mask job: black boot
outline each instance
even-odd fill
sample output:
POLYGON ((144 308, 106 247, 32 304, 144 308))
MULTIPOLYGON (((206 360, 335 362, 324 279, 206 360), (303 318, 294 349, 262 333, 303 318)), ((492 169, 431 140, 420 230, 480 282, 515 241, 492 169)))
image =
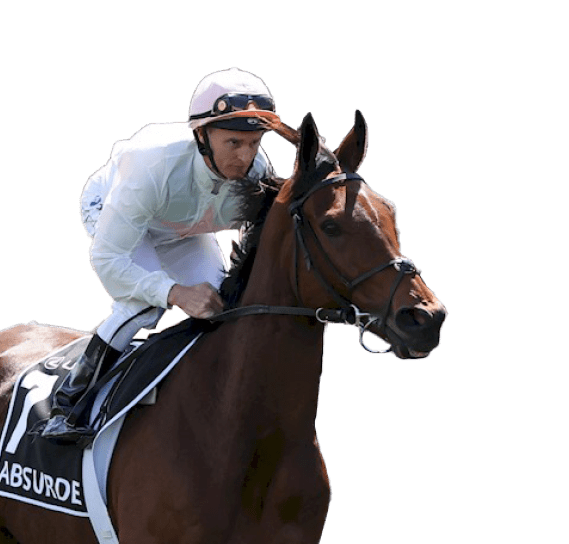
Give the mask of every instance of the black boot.
POLYGON ((59 443, 77 443, 84 438, 92 437, 95 432, 87 423, 83 423, 77 419, 84 419, 88 421, 88 416, 74 419, 69 418, 75 405, 99 376, 103 375, 118 359, 121 352, 112 348, 102 340, 99 336, 95 334, 83 354, 55 393, 52 409, 50 414, 50 418, 41 434, 43 438, 52 439, 59 443))

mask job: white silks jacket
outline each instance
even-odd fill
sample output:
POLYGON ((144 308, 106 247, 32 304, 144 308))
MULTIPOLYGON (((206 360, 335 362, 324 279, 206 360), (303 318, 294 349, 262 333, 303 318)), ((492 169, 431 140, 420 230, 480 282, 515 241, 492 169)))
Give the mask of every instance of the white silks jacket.
MULTIPOLYGON (((145 236, 155 246, 171 243, 192 236, 241 227, 237 219, 240 203, 239 198, 233 193, 231 181, 219 179, 207 166, 198 150, 192 131, 186 123, 148 124, 128 140, 120 141, 114 145, 109 161, 89 178, 82 195, 82 212, 85 226, 93 237, 91 252, 92 263, 105 288, 115 300, 138 299, 156 307, 166 308, 169 291, 176 282, 164 271, 150 272, 134 263, 131 256, 145 236)), ((259 151, 248 174, 251 179, 258 180, 273 171, 263 150, 259 151)))

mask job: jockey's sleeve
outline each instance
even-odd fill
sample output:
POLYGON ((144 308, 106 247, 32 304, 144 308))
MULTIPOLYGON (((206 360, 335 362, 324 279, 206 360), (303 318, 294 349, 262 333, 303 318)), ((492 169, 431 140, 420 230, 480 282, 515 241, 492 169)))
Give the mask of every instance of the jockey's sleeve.
POLYGON ((163 181, 163 162, 149 152, 144 153, 134 150, 121 155, 110 193, 105 201, 98 223, 91 250, 92 263, 105 288, 114 299, 131 298, 142 300, 153 306, 167 308, 167 300, 170 289, 176 282, 164 271, 150 272, 135 264, 130 257, 147 232, 150 219, 160 215, 167 204, 167 188, 163 181))

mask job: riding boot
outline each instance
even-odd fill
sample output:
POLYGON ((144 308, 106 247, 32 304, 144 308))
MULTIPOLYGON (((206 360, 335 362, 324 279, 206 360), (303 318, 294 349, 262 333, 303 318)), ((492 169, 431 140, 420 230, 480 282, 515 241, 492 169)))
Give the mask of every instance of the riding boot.
MULTIPOLYGON (((95 382, 97 378, 105 373, 118 359, 121 352, 112 348, 102 340, 99 336, 95 334, 84 352, 58 389, 55 394, 50 417, 41 434, 43 438, 52 439, 60 443, 77 443, 83 438, 93 436, 95 431, 86 423, 75 420, 71 421, 69 417, 75 405, 88 390, 90 385, 95 382)), ((88 419, 82 417, 78 419, 88 419)))

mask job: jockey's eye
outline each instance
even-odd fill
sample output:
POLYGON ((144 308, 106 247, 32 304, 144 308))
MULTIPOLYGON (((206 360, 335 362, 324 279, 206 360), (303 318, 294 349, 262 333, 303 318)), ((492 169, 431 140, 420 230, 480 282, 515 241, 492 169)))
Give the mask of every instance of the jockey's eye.
POLYGON ((342 234, 342 230, 339 224, 335 220, 328 219, 323 222, 320 226, 323 233, 327 236, 332 237, 336 237, 342 234))

